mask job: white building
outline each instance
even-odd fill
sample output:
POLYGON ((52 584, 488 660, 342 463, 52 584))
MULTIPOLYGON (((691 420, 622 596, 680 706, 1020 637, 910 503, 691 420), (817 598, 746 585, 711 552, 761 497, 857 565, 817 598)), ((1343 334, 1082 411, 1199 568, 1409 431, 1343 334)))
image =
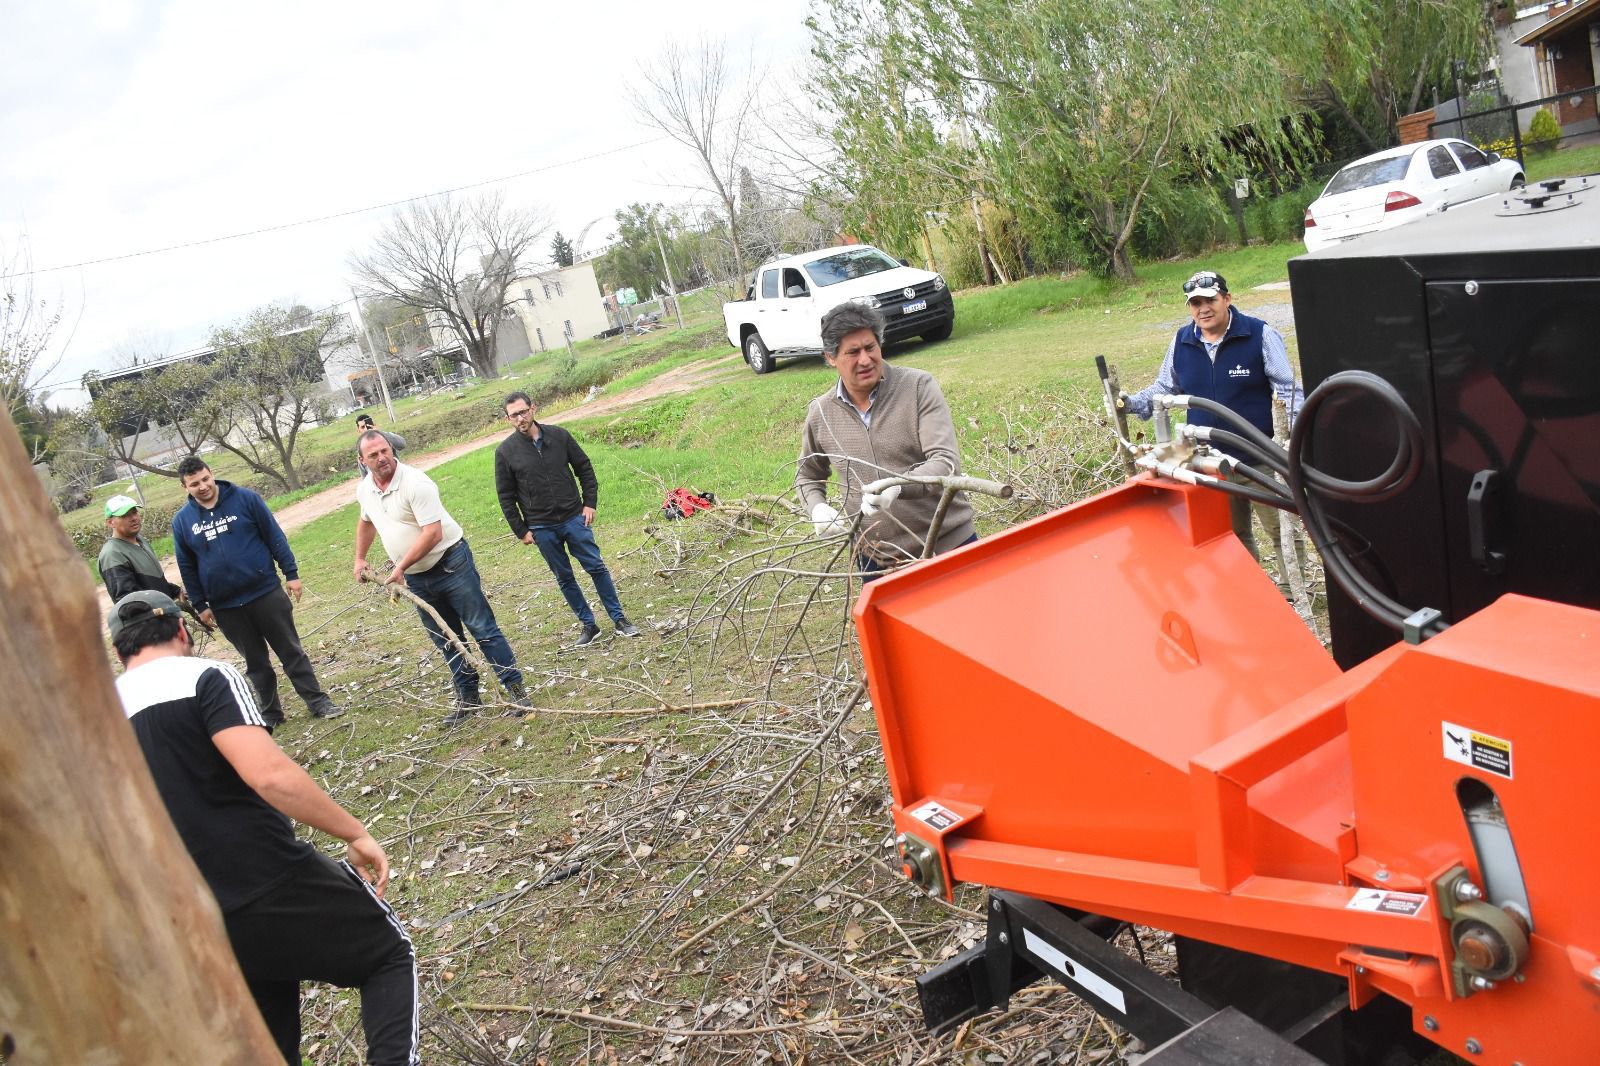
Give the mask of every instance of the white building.
POLYGON ((513 282, 507 292, 508 308, 517 315, 526 331, 529 344, 535 353, 563 347, 567 336, 576 341, 593 337, 605 331, 609 325, 592 262, 579 262, 569 267, 552 267, 532 273, 513 282))

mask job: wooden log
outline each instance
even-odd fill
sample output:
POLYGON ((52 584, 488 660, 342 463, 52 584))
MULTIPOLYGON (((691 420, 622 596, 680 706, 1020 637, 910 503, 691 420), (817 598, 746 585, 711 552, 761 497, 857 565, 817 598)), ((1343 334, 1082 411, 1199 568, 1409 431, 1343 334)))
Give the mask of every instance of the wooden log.
POLYGON ((0 680, 0 1062, 13 1066, 53 1063, 282 1063, 234 959, 216 903, 167 816, 118 699, 92 582, 35 476, 11 418, 0 412, 0 680))

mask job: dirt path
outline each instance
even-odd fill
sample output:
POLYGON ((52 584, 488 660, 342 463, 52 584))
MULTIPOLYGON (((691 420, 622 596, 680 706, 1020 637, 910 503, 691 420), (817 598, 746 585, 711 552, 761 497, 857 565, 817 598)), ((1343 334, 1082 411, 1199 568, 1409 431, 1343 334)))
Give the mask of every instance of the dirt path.
MULTIPOLYGON (((637 388, 585 402, 553 413, 572 419, 603 415, 663 396, 686 392, 728 375, 731 365, 744 366, 736 353, 709 362, 686 365, 666 372, 637 388)), ((341 483, 298 501, 276 512, 275 516, 286 535, 351 503, 354 495, 353 483, 341 483)), ((415 468, 427 470, 485 447, 496 445, 506 437, 508 430, 498 429, 491 434, 421 456, 405 455, 404 461, 415 468)))
MULTIPOLYGON (((663 396, 686 392, 724 377, 736 376, 743 364, 738 353, 707 362, 691 364, 668 371, 635 389, 597 398, 553 413, 573 418, 587 418, 610 413, 663 396)), ((318 519, 353 502, 354 483, 345 482, 326 489, 275 512, 275 517, 287 535, 318 519)), ((406 456, 406 462, 416 468, 427 470, 482 448, 495 445, 505 438, 507 431, 499 428, 494 433, 421 456, 406 456)), ((175 559, 168 556, 161 562, 169 580, 181 583, 175 559)), ((102 584, 96 590, 102 618, 107 616, 111 604, 102 584)))

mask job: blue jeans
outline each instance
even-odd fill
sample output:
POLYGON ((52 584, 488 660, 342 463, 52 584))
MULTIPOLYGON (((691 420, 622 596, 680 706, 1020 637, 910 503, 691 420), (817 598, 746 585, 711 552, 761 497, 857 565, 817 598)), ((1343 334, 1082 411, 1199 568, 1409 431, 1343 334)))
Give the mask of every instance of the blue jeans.
POLYGON ((609 571, 600 554, 592 529, 585 524, 581 513, 559 524, 532 527, 535 543, 556 579, 560 590, 570 608, 584 625, 593 625, 595 620, 592 610, 579 588, 568 557, 568 552, 589 575, 608 615, 615 622, 623 620, 625 616, 609 571))
MULTIPOLYGON (((456 637, 465 645, 470 633, 483 656, 494 668, 501 683, 506 686, 521 685, 522 678, 508 642, 502 633, 483 591, 471 551, 464 537, 444 553, 433 568, 423 573, 405 575, 406 587, 436 610, 456 637)), ((433 643, 446 658, 457 695, 466 701, 476 701, 479 691, 479 675, 453 646, 430 615, 419 609, 418 613, 433 643)))

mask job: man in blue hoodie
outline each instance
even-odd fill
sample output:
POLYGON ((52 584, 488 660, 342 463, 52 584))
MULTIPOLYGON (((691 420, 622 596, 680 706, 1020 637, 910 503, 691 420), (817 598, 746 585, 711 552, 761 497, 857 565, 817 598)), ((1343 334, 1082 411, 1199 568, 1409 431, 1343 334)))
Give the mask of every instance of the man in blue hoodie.
POLYGON ((191 454, 176 469, 190 501, 173 517, 172 532, 176 559, 187 595, 204 622, 216 624, 245 661, 245 671, 257 692, 261 714, 270 729, 285 721, 268 648, 276 653, 286 675, 314 718, 335 718, 343 713, 321 688, 295 628, 291 598, 298 603, 301 593, 296 560, 278 523, 257 492, 215 479, 206 462, 191 454), (282 570, 286 585, 280 585, 276 567, 282 570))

